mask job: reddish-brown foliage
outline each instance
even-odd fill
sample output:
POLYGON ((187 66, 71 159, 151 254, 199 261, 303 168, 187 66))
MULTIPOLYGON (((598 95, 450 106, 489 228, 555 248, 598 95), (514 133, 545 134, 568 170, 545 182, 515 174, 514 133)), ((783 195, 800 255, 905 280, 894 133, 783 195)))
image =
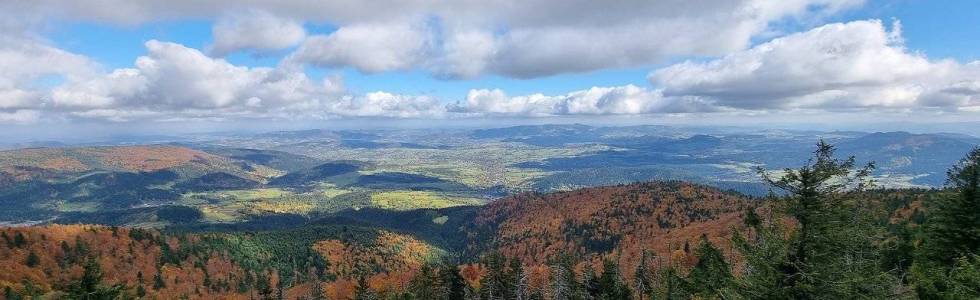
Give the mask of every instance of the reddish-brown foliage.
POLYGON ((468 230, 472 241, 484 241, 487 233, 495 235, 496 244, 488 246, 474 242, 468 247, 470 251, 500 250, 504 255, 521 258, 525 264, 532 266, 544 264, 561 253, 573 254, 597 267, 603 257, 616 259, 624 273, 631 276, 645 250, 653 251, 661 263, 694 264, 692 250, 703 235, 730 254, 730 238, 733 229, 742 226, 741 215, 746 208, 754 206, 750 199, 701 185, 677 182, 645 183, 584 189, 544 195, 524 194, 497 201, 488 205, 480 214, 468 230))

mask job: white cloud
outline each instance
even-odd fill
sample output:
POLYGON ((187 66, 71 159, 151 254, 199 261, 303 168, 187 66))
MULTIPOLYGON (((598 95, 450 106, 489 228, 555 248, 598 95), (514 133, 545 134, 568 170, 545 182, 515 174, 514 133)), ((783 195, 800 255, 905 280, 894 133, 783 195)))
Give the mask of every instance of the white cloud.
POLYGON ((40 0, 28 2, 0 4, 0 10, 14 11, 19 14, 118 24, 138 24, 151 21, 196 18, 219 18, 228 14, 229 8, 267 12, 267 16, 232 16, 215 26, 214 54, 219 55, 242 49, 267 50, 288 47, 302 34, 298 22, 325 23, 339 27, 335 33, 311 37, 296 55, 298 61, 328 67, 353 67, 369 73, 393 70, 417 69, 429 71, 440 77, 471 78, 488 73, 520 78, 528 78, 612 68, 644 66, 678 56, 718 56, 747 47, 753 37, 773 32, 771 24, 789 19, 808 20, 862 4, 863 0, 682 0, 574 1, 534 0, 459 1, 418 0, 414 1, 317 1, 299 0, 265 1, 256 0, 236 1, 219 0, 209 1, 176 0, 163 2, 146 0, 110 0, 98 2, 40 0))
POLYGON ((397 118, 441 116, 446 108, 433 98, 396 95, 380 92, 357 96, 347 94, 341 79, 332 75, 319 82, 291 69, 263 68, 251 68, 234 65, 222 59, 211 58, 199 51, 179 44, 151 40, 146 43, 148 54, 137 59, 134 68, 119 69, 87 80, 76 80, 53 89, 50 96, 52 108, 66 112, 75 117, 124 121, 134 119, 214 118, 223 119, 246 118, 281 118, 393 117, 397 118))
POLYGON ((47 86, 56 84, 60 81, 69 81, 87 77, 96 72, 97 67, 88 58, 61 50, 42 41, 14 34, 5 34, 0 31, 0 111, 28 108, 36 108, 42 104, 42 97, 46 91, 47 86))
POLYGON ((430 39, 425 28, 416 25, 399 23, 400 24, 366 24, 343 27, 327 36, 323 35, 312 36, 303 43, 296 52, 287 59, 287 63, 311 64, 324 67, 341 67, 350 66, 358 69, 363 72, 372 73, 395 70, 404 70, 421 63, 426 54, 427 44, 430 39))
POLYGON ((667 113, 679 113, 712 111, 717 110, 694 99, 682 98, 665 98, 659 90, 653 90, 630 85, 613 87, 595 87, 585 90, 575 91, 565 95, 553 96, 538 94, 511 97, 506 95, 504 91, 499 89, 489 90, 485 89, 471 90, 468 94, 464 103, 452 107, 452 111, 494 115, 527 116, 578 115, 621 115, 667 113))
POLYGON ((970 69, 975 69, 976 63, 964 66, 949 60, 931 61, 924 56, 907 50, 902 43, 900 28, 897 23, 890 32, 877 20, 830 24, 807 31, 772 40, 743 51, 736 52, 719 59, 702 62, 689 61, 662 68, 651 73, 650 79, 653 84, 664 89, 664 94, 670 97, 681 96, 702 98, 719 106, 753 110, 776 109, 797 109, 906 108, 924 106, 960 105, 976 98, 975 90, 970 88, 977 77, 968 75, 970 69))
POLYGON ((280 18, 266 12, 257 10, 247 10, 243 12, 232 13, 219 18, 212 30, 214 44, 210 46, 210 54, 217 56, 224 56, 230 53, 243 50, 250 50, 261 53, 288 48, 301 42, 306 36, 305 30, 301 24, 296 21, 280 18))

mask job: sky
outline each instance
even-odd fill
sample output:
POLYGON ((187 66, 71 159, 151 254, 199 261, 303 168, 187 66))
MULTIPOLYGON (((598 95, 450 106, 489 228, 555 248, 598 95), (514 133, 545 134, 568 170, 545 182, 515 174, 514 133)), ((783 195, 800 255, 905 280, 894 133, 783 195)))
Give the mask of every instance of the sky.
POLYGON ((690 0, 630 1, 544 0, 272 1, 182 0, 24 1, 0 0, 0 129, 0 137, 86 130, 143 131, 177 129, 211 130, 316 127, 320 124, 480 124, 569 122, 678 123, 730 125, 807 123, 812 124, 959 124, 980 119, 980 2, 969 0, 690 0))

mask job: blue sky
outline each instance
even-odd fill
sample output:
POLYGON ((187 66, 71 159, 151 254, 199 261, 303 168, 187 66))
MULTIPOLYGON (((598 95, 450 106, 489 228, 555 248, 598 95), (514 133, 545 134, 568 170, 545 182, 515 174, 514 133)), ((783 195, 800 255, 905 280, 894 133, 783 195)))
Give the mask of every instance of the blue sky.
POLYGON ((502 0, 456 3, 441 1, 325 1, 311 2, 298 0, 236 2, 175 0, 169 2, 113 0, 94 2, 47 0, 0 3, 0 86, 0 123, 33 126, 134 123, 169 124, 200 122, 236 124, 256 122, 331 121, 361 118, 394 119, 432 119, 623 118, 628 120, 736 123, 748 120, 770 122, 840 120, 863 123, 862 115, 874 115, 876 121, 897 123, 910 118, 948 122, 978 119, 980 108, 980 1, 872 0, 696 0, 679 7, 667 1, 615 1, 502 0))

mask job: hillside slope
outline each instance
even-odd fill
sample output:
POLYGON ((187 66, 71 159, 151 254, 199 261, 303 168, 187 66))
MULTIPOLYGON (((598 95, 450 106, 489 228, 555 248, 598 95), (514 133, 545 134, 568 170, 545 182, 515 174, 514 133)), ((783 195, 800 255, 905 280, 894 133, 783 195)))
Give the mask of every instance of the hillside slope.
POLYGON ((678 250, 683 251, 696 244, 702 234, 714 243, 726 248, 733 228, 741 226, 741 213, 755 204, 751 199, 739 195, 723 192, 715 188, 683 182, 652 182, 607 187, 591 188, 548 194, 524 194, 497 201, 486 206, 465 230, 470 242, 466 250, 470 252, 483 253, 489 250, 499 250, 506 256, 520 257, 526 264, 543 264, 560 253, 574 254, 597 263, 603 257, 618 259, 623 270, 632 270, 645 250, 652 250, 658 257, 669 258, 678 250))
POLYGON ((366 228, 321 226, 275 232, 182 234, 148 230, 85 225, 51 225, 42 227, 0 228, 0 291, 9 290, 20 295, 59 299, 83 276, 83 265, 93 258, 103 273, 102 283, 107 286, 120 284, 126 294, 152 299, 254 299, 264 291, 272 293, 282 284, 285 297, 291 300, 306 294, 311 283, 324 283, 325 294, 332 299, 347 299, 354 290, 356 276, 366 276, 375 289, 393 289, 404 285, 421 263, 438 254, 438 250, 409 236, 366 228))

